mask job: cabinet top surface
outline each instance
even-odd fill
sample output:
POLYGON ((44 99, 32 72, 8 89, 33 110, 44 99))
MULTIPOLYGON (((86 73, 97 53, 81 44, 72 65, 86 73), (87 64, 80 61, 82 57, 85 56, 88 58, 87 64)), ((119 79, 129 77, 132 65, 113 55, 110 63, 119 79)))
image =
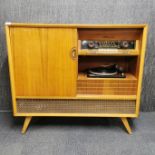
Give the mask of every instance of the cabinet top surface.
POLYGON ((6 22, 5 25, 8 26, 26 27, 65 27, 63 28, 67 27, 68 29, 68 27, 73 28, 143 28, 149 26, 146 24, 51 24, 35 23, 16 23, 6 22))

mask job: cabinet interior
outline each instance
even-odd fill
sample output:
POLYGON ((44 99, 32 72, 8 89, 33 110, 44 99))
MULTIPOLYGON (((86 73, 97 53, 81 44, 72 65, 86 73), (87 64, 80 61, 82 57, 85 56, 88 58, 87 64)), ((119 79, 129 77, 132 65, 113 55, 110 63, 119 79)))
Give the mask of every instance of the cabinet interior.
POLYGON ((97 28, 98 29, 94 28, 81 28, 79 29, 78 30, 78 39, 81 40, 141 40, 143 29, 141 28, 136 28, 138 29, 134 28, 135 29, 129 28, 99 28, 101 29, 97 28))
MULTIPOLYGON (((108 55, 108 51, 107 50, 107 54, 97 54, 97 49, 95 54, 91 54, 91 49, 89 52, 90 54, 81 55, 80 52, 81 51, 80 44, 78 44, 78 54, 79 52, 78 59, 78 70, 77 89, 77 93, 81 95, 132 95, 136 95, 137 87, 137 83, 139 68, 139 56, 141 52, 141 51, 142 29, 140 28, 135 29, 129 28, 120 29, 118 28, 114 29, 106 28, 102 29, 88 28, 80 28, 82 29, 78 29, 78 41, 85 40, 134 40, 138 42, 138 54, 134 55, 130 54, 122 55, 125 53, 123 53, 119 55, 115 54, 111 55, 108 55), (110 65, 112 64, 116 64, 124 69, 126 77, 124 78, 93 78, 87 77, 86 72, 86 70, 93 67, 97 67, 103 65, 110 65)), ((120 51, 124 52, 126 50, 120 50, 120 51)))

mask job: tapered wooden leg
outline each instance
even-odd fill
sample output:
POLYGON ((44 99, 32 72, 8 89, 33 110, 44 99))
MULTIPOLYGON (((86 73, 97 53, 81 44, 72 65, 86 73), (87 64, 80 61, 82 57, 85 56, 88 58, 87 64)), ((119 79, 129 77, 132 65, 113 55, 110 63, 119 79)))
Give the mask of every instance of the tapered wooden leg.
POLYGON ((24 134, 26 131, 32 118, 32 116, 27 116, 25 119, 22 130, 22 134, 24 134))
POLYGON ((122 119, 121 117, 122 123, 123 121, 124 126, 129 134, 133 133, 132 132, 129 124, 127 118, 123 117, 122 119))

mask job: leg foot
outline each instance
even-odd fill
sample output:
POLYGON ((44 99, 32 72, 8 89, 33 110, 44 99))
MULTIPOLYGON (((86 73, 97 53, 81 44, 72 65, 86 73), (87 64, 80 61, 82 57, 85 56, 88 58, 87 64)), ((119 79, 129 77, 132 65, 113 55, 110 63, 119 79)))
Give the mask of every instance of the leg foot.
POLYGON ((32 116, 29 116, 25 118, 24 124, 22 129, 22 133, 23 135, 26 131, 32 118, 32 116))
POLYGON ((133 133, 132 132, 129 124, 127 118, 123 118, 125 117, 121 118, 122 122, 123 122, 124 126, 129 134, 133 133))

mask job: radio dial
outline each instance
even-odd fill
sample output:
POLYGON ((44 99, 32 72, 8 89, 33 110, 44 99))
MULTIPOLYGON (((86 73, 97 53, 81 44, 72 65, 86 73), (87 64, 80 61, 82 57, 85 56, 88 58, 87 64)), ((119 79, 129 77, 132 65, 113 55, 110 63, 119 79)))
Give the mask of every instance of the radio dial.
POLYGON ((83 49, 104 49, 108 48, 119 49, 134 49, 135 47, 135 41, 129 41, 125 40, 119 41, 120 40, 116 41, 109 41, 105 40, 101 41, 91 40, 87 41, 89 40, 84 40, 81 42, 82 48, 83 49))
POLYGON ((128 41, 123 41, 122 44, 123 49, 124 48, 128 48, 129 46, 129 45, 128 41))
POLYGON ((93 41, 89 41, 88 44, 89 49, 90 48, 94 48, 95 47, 95 43, 93 41))

